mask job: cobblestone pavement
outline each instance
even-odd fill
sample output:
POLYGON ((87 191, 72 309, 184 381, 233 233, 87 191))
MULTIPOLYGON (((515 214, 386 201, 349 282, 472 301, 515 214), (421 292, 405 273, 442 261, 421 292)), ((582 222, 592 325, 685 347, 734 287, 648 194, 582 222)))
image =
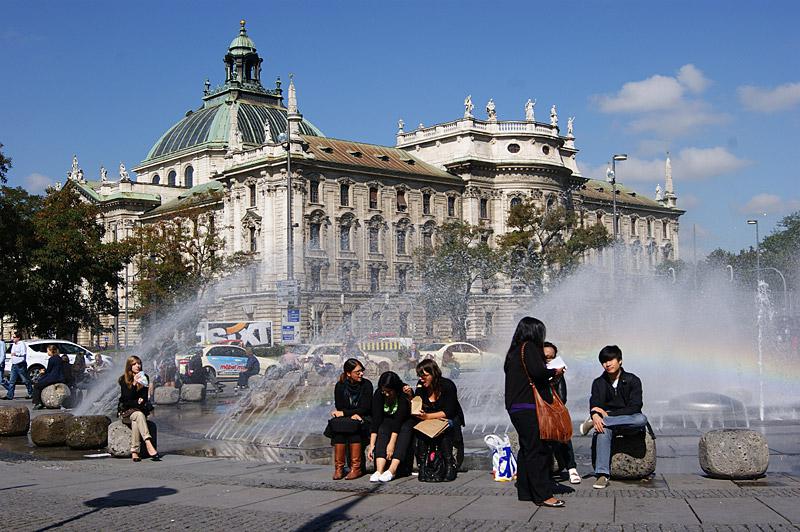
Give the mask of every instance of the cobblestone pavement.
POLYGON ((771 474, 764 479, 748 482, 719 481, 692 474, 661 474, 645 482, 613 482, 607 490, 593 490, 589 479, 574 488, 561 483, 566 509, 547 509, 517 501, 513 484, 493 482, 486 471, 463 472, 454 483, 424 484, 410 477, 379 485, 370 484, 366 477, 352 482, 329 480, 330 468, 326 466, 273 464, 225 459, 167 455, 161 463, 106 459, 71 461, 16 460, 8 457, 0 463, 0 495, 6 530, 212 530, 254 528, 273 530, 471 530, 603 530, 626 531, 674 530, 800 530, 800 478, 785 473, 771 474))

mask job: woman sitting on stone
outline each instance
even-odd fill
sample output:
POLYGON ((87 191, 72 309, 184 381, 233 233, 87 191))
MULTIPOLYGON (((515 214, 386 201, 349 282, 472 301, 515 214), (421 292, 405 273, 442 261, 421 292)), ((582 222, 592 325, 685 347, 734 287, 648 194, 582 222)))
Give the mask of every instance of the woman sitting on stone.
POLYGON ((86 370, 86 362, 85 357, 83 353, 79 353, 75 355, 72 370, 76 385, 80 384, 86 376, 85 374, 86 370))
POLYGON ((50 385, 64 382, 64 377, 62 361, 58 349, 54 344, 47 347, 48 361, 46 370, 42 370, 43 373, 38 380, 33 386, 32 401, 34 409, 45 409, 44 405, 41 399, 42 390, 50 385))
POLYGON ((142 363, 140 358, 136 356, 129 356, 126 361, 124 373, 118 380, 121 391, 118 407, 118 415, 125 424, 130 426, 132 431, 131 444, 132 461, 137 462, 141 461, 139 456, 140 444, 143 439, 147 450, 153 461, 160 461, 161 457, 153 444, 147 423, 147 415, 152 411, 152 407, 148 400, 149 380, 147 376, 142 370, 142 363))
POLYGON ((454 444, 463 440, 461 429, 464 424, 464 414, 458 399, 456 386, 452 380, 442 377, 442 373, 437 363, 431 359, 425 359, 418 364, 416 369, 419 380, 415 396, 422 398, 422 413, 414 415, 420 421, 435 419, 442 419, 447 421, 449 426, 438 436, 431 438, 419 432, 416 435, 418 439, 417 454, 418 465, 420 469, 420 480, 440 480, 451 481, 456 478, 458 469, 458 461, 454 451, 454 444), (438 449, 441 453, 445 463, 444 478, 432 479, 427 479, 422 472, 429 454, 433 449, 438 449))
POLYGON ((395 478, 402 461, 405 461, 411 440, 413 423, 410 417, 410 405, 408 397, 403 393, 404 384, 396 373, 390 371, 382 373, 378 382, 378 390, 374 393, 372 422, 369 446, 367 452, 368 460, 375 460, 375 471, 370 478, 370 482, 388 482, 395 478))
POLYGON ((335 407, 324 434, 331 438, 334 449, 334 468, 333 480, 353 480, 363 475, 362 462, 363 442, 368 439, 373 396, 373 384, 363 377, 364 365, 356 359, 350 358, 343 363, 343 371, 334 389, 335 407), (345 478, 344 468, 349 452, 350 470, 345 478))

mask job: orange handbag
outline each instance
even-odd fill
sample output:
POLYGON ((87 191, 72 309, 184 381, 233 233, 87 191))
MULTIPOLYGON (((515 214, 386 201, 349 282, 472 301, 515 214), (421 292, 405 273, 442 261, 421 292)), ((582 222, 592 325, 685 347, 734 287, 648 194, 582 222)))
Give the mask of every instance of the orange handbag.
POLYGON ((572 421, 568 410, 556 392, 551 383, 553 402, 549 403, 542 398, 534 384, 528 371, 524 358, 524 354, 525 342, 521 349, 520 355, 523 368, 533 392, 536 406, 536 412, 538 420, 540 439, 565 443, 571 440, 573 433, 572 421))

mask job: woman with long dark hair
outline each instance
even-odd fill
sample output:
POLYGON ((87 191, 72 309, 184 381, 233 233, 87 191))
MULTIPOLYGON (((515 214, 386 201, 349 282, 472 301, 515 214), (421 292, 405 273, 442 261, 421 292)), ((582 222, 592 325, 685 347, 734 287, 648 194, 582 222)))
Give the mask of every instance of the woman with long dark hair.
POLYGON ((406 460, 408 448, 412 439, 410 417, 410 401, 403 391, 405 385, 396 373, 389 371, 383 373, 378 380, 378 388, 374 395, 373 402, 373 413, 369 447, 367 451, 367 458, 375 461, 375 471, 370 478, 370 482, 388 482, 394 479, 402 462, 406 460))
POLYGON ((364 365, 356 359, 350 358, 343 363, 343 370, 334 388, 335 408, 332 412, 325 435, 331 437, 334 453, 334 469, 333 480, 345 479, 350 480, 358 478, 363 475, 362 460, 363 442, 369 434, 370 418, 372 409, 373 389, 372 383, 363 377, 364 365), (344 467, 349 452, 350 470, 347 476, 344 475, 344 467))
POLYGON ((463 410, 458 400, 456 384, 451 380, 443 377, 441 370, 436 362, 431 359, 425 359, 418 363, 416 370, 419 380, 415 396, 422 398, 422 413, 415 415, 420 422, 431 419, 442 419, 448 421, 449 426, 437 438, 430 438, 421 433, 417 433, 417 455, 418 465, 421 469, 419 477, 421 481, 429 480, 422 470, 426 462, 425 458, 432 448, 439 448, 446 464, 444 477, 436 480, 452 481, 456 478, 459 464, 454 449, 454 443, 463 439, 461 428, 464 424, 464 415, 463 410))
POLYGON ((565 505, 563 501, 553 497, 553 484, 549 472, 551 461, 551 455, 548 446, 539 438, 539 428, 534 395, 530 384, 531 380, 542 398, 548 402, 552 402, 552 395, 549 385, 549 378, 562 375, 563 369, 553 370, 547 369, 544 362, 543 346, 546 334, 546 328, 543 322, 535 318, 525 317, 519 322, 513 337, 504 364, 505 378, 505 398, 506 408, 519 437, 520 450, 518 456, 517 488, 519 501, 531 501, 540 506, 559 508, 565 505))
POLYGON ((118 381, 120 388, 120 397, 118 405, 118 415, 125 424, 130 426, 132 431, 131 442, 131 453, 133 462, 140 462, 139 452, 141 441, 145 443, 146 449, 153 461, 159 461, 161 457, 153 444, 147 422, 147 415, 153 410, 148 400, 149 384, 149 379, 142 369, 142 360, 137 356, 129 356, 126 361, 124 372, 118 381))

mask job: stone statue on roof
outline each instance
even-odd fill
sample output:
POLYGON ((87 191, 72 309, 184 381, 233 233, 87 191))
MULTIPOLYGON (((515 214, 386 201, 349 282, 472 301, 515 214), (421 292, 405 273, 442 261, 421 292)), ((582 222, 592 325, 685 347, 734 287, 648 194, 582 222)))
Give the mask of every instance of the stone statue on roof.
POLYGON ((660 184, 657 184, 655 194, 655 201, 659 201, 663 200, 663 196, 662 191, 660 184))
POLYGON ((553 104, 550 111, 550 123, 552 127, 557 127, 558 125, 558 117, 557 113, 556 106, 557 105, 553 104))
POLYGON ((531 121, 531 122, 535 121, 535 108, 536 100, 528 99, 525 105, 525 117, 526 121, 531 121))
POLYGON ((272 139, 271 128, 269 122, 265 120, 264 125, 264 139, 263 144, 271 143, 272 139))
POLYGON ((399 119, 398 122, 398 133, 403 133, 404 131, 404 123, 403 119, 399 119))
POLYGON ((78 178, 78 174, 79 168, 77 155, 73 155, 71 168, 67 175, 68 179, 77 180, 78 178))
POLYGON ((130 182, 130 177, 123 162, 120 162, 119 167, 119 181, 122 182, 130 182))
POLYGON ((210 93, 210 89, 211 85, 210 81, 207 77, 204 82, 204 95, 208 95, 210 93))
POLYGON ((568 118, 567 127, 567 135, 570 136, 574 136, 573 127, 575 118, 576 117, 572 116, 568 118))
POLYGON ((472 100, 471 95, 469 95, 465 98, 464 103, 465 110, 464 113, 464 118, 471 118, 473 117, 472 112, 474 110, 474 106, 472 100))
POLYGON ((106 183, 108 180, 107 172, 106 168, 102 165, 101 164, 100 171, 100 178, 102 183, 106 183))
POLYGON ((83 171, 80 167, 77 172, 76 178, 78 182, 83 183, 85 183, 85 180, 83 171))
POLYGON ((496 113, 496 108, 495 103, 494 103, 492 98, 490 98, 490 99, 486 106, 486 109, 488 120, 492 121, 496 121, 497 120, 496 113))

